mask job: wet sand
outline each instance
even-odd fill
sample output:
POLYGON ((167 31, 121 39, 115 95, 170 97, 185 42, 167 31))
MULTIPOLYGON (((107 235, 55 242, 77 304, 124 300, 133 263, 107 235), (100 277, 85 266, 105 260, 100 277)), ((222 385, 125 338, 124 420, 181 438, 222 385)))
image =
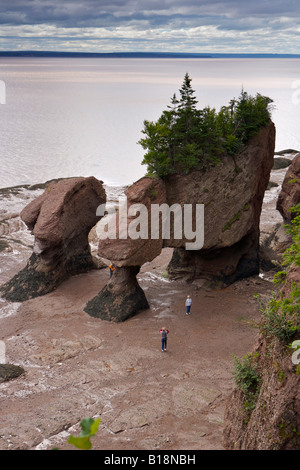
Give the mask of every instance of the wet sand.
POLYGON ((223 414, 227 397, 234 385, 232 378, 233 355, 240 357, 252 349, 257 331, 248 323, 257 320, 259 316, 253 293, 267 294, 273 286, 270 282, 257 277, 238 282, 223 290, 207 291, 197 285, 167 280, 165 273, 171 250, 166 249, 156 260, 144 266, 139 276, 139 282, 147 296, 151 308, 122 323, 112 323, 89 317, 83 310, 86 302, 95 295, 107 282, 109 274, 107 269, 76 276, 63 283, 54 293, 22 303, 14 313, 0 320, 1 336, 6 344, 7 361, 25 367, 25 375, 0 385, 1 422, 0 427, 0 449, 50 449, 56 446, 63 449, 71 449, 66 439, 70 433, 79 434, 79 421, 88 416, 101 418, 100 428, 93 441, 93 448, 111 450, 200 449, 211 450, 222 449, 223 414), (169 329, 167 353, 161 351, 159 330, 163 325, 169 329), (192 295, 193 303, 190 316, 185 313, 184 301, 187 294, 192 295))
MULTIPOLYGON (((199 282, 170 281, 165 274, 172 251, 166 248, 159 257, 143 266, 138 278, 151 307, 123 323, 111 323, 90 317, 84 311, 85 304, 99 292, 109 279, 108 269, 97 270, 71 278, 50 294, 19 304, 8 303, 0 297, 0 340, 4 341, 6 349, 6 362, 24 366, 25 374, 9 382, 0 383, 0 450, 9 449, 73 449, 67 442, 69 434, 80 434, 80 420, 87 417, 102 418, 99 430, 93 441, 93 449, 118 450, 222 450, 223 415, 227 398, 234 386, 232 375, 233 356, 241 357, 254 347, 257 331, 251 323, 259 319, 258 307, 253 295, 258 293, 267 298, 274 287, 271 274, 263 278, 258 276, 240 281, 225 289, 211 291, 203 289, 199 282), (167 353, 161 351, 159 330, 163 325, 169 329, 167 353), (184 304, 187 293, 193 297, 191 316, 186 316, 184 304)), ((18 228, 17 210, 7 225, 16 224, 15 232, 6 236, 12 249, 0 252, 0 285, 9 279, 24 266, 32 250, 32 241, 28 234, 18 228)), ((280 185, 266 192, 261 219, 261 241, 283 220, 276 209, 276 199, 286 170, 272 171, 271 179, 280 185)))

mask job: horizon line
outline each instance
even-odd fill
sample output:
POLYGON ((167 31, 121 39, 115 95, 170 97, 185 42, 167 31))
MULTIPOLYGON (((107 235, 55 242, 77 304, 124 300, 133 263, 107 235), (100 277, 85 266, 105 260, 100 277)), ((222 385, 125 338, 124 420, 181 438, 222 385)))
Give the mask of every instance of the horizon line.
POLYGON ((110 52, 91 52, 69 51, 57 51, 41 50, 37 51, 33 50, 21 50, 0 51, 0 57, 7 56, 32 56, 47 57, 51 56, 72 57, 117 57, 140 58, 144 57, 155 58, 202 58, 223 58, 227 57, 248 58, 252 57, 259 58, 300 58, 300 54, 286 53, 265 53, 255 52, 251 53, 247 52, 238 52, 234 53, 230 52, 206 52, 200 53, 190 52, 180 52, 138 51, 110 52))

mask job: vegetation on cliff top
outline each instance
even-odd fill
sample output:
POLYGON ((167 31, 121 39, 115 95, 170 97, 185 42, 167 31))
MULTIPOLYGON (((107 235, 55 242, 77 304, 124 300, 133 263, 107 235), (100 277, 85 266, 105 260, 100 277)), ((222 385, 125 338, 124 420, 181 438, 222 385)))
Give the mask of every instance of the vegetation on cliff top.
POLYGON ((191 79, 187 72, 180 91, 180 99, 174 94, 169 107, 162 114, 156 122, 145 120, 142 132, 145 136, 137 142, 146 150, 142 164, 147 165, 148 174, 152 176, 156 175, 163 178, 173 173, 187 173, 193 169, 205 169, 217 163, 224 154, 234 155, 240 152, 251 136, 257 133, 259 129, 267 125, 270 121, 270 110, 272 99, 258 94, 254 98, 242 90, 238 99, 232 99, 228 106, 223 106, 219 112, 207 106, 203 109, 196 109, 197 102, 194 91, 191 85, 191 79))

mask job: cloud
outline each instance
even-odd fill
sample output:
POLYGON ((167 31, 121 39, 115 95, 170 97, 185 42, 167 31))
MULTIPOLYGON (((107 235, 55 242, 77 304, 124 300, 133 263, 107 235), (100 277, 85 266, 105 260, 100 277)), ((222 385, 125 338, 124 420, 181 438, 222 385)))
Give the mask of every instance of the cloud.
POLYGON ((210 1, 206 0, 95 0, 53 0, 12 0, 4 2, 0 5, 0 21, 4 24, 39 24, 47 23, 66 26, 82 26, 109 27, 124 24, 146 20, 153 26, 163 22, 167 25, 175 18, 183 23, 211 18, 225 17, 238 19, 247 18, 264 18, 269 19, 282 16, 291 17, 299 16, 300 4, 292 0, 284 1, 274 0, 270 2, 266 0, 254 0, 250 2, 243 2, 237 0, 210 1))
POLYGON ((54 50, 85 50, 109 52, 115 50, 154 50, 195 51, 200 52, 205 48, 215 51, 221 48, 232 52, 245 50, 253 52, 262 52, 273 49, 273 52, 299 52, 299 37, 297 33, 300 16, 300 3, 293 0, 279 1, 254 0, 250 2, 243 2, 235 0, 212 1, 208 0, 64 0, 11 0, 0 4, 0 47, 7 50, 17 47, 54 50), (276 37, 281 37, 281 43, 276 41, 276 37))

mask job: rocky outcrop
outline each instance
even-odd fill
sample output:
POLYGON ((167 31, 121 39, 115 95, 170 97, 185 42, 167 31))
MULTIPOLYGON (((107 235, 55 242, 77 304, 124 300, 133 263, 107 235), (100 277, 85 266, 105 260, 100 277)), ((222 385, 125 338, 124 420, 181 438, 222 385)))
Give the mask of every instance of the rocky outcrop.
POLYGON ((92 316, 111 321, 123 321, 141 311, 149 308, 147 300, 143 291, 140 287, 136 278, 142 264, 152 260, 161 253, 163 245, 162 237, 152 238, 151 233, 151 205, 164 203, 166 199, 163 181, 145 177, 140 179, 126 190, 124 199, 110 216, 103 218, 97 226, 97 231, 99 238, 104 237, 99 241, 98 255, 112 261, 116 267, 115 271, 110 281, 95 298, 91 299, 85 307, 85 311, 92 316), (110 236, 104 234, 111 229, 110 236))
MULTIPOLYGON (((249 412, 243 391, 238 388, 234 389, 227 402, 224 418, 223 445, 226 450, 291 450, 300 449, 300 387, 299 364, 292 360, 293 350, 277 338, 263 335, 259 337, 251 355, 257 358, 257 367, 261 381, 255 406, 252 412, 249 412)), ((292 282, 299 282, 300 276, 300 266, 295 266, 290 269, 282 294, 287 299, 291 291, 292 282)))
MULTIPOLYGON (((110 235, 100 241, 98 252, 100 256, 110 260, 120 269, 126 266, 135 269, 158 256, 164 246, 174 248, 174 253, 168 269, 170 277, 190 280, 201 279, 210 286, 220 285, 225 286, 241 278, 259 273, 259 222, 264 193, 267 187, 274 158, 275 126, 272 122, 251 139, 244 151, 234 158, 230 156, 224 156, 219 164, 207 171, 193 171, 186 175, 173 174, 164 181, 153 178, 142 178, 131 186, 125 193, 127 200, 127 212, 120 211, 112 215, 116 228, 115 236, 110 235), (185 208, 189 206, 194 208, 198 205, 204 205, 204 240, 199 249, 197 242, 198 229, 195 225, 197 220, 194 212, 193 222, 186 232, 185 219, 185 208), (161 216, 159 223, 158 237, 153 237, 153 221, 158 219, 152 218, 154 207, 165 205, 169 208, 177 208, 182 218, 179 237, 175 225, 175 219, 170 212, 161 216), (135 219, 138 204, 142 204, 144 211, 139 211, 139 217, 135 219), (162 231, 170 223, 170 234, 162 231), (192 243, 192 249, 187 249, 187 243, 192 243), (120 237, 121 228, 123 232, 120 237)), ((99 298, 104 299, 110 291, 111 304, 120 305, 118 288, 116 290, 117 276, 112 290, 106 286, 95 302, 93 311, 96 316, 96 304, 98 309, 97 317, 116 320, 120 315, 110 313, 99 298)), ((106 223, 103 218, 100 225, 106 223)))
POLYGON ((72 178, 50 183, 42 194, 25 207, 21 213, 21 217, 34 236, 35 242, 33 252, 25 268, 4 285, 1 288, 1 295, 10 301, 22 301, 51 292, 63 281, 72 275, 84 272, 95 267, 90 251, 88 236, 89 232, 99 219, 96 214, 98 206, 106 202, 105 191, 100 181, 93 177, 87 178, 72 178))
POLYGON ((285 176, 279 196, 277 202, 276 208, 280 213, 283 217, 284 223, 288 223, 292 220, 293 216, 289 209, 300 203, 300 154, 297 154, 293 159, 291 164, 288 169, 285 176))
POLYGON ((238 279, 259 273, 259 223, 264 193, 268 184, 274 158, 275 132, 275 126, 271 123, 251 139, 244 151, 234 158, 226 155, 219 164, 206 173, 194 172, 181 178, 176 174, 167 180, 167 198, 170 205, 177 199, 182 203, 204 203, 205 218, 204 229, 204 244, 202 249, 196 252, 184 250, 182 244, 171 244, 175 247, 173 259, 170 264, 169 273, 171 277, 184 277, 191 280, 198 277, 211 284, 227 285, 238 279))
POLYGON ((250 232, 232 246, 207 250, 192 252, 194 251, 188 251, 183 248, 174 249, 173 255, 168 267, 168 271, 172 279, 184 279, 188 281, 196 279, 201 280, 201 285, 210 288, 219 287, 223 287, 243 278, 258 274, 259 270, 258 248, 256 233, 250 232))
POLYGON ((282 262, 282 256, 284 252, 291 244, 291 236, 287 231, 285 226, 290 224, 295 215, 290 209, 300 203, 300 155, 298 152, 294 157, 289 166, 284 178, 280 192, 277 200, 276 207, 282 217, 282 222, 277 224, 274 229, 263 242, 261 247, 263 256, 267 262, 272 264, 272 260, 277 260, 280 265, 282 262))

